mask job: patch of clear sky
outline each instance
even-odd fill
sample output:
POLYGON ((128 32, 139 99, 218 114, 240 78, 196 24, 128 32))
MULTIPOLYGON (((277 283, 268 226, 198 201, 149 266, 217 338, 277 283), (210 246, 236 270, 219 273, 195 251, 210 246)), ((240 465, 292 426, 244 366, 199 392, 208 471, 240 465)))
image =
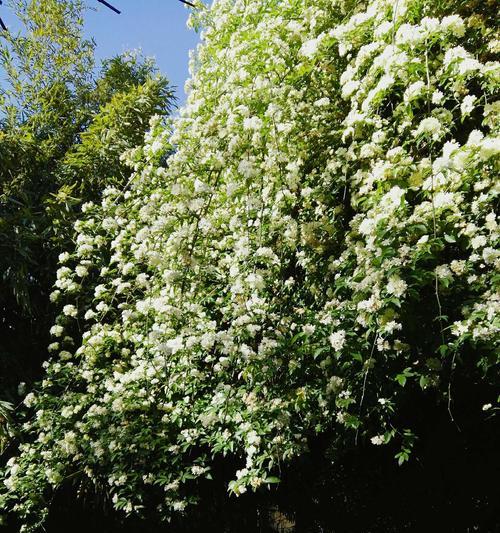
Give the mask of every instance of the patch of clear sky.
POLYGON ((175 88, 179 106, 185 102, 184 84, 188 77, 189 50, 194 49, 199 41, 199 36, 194 30, 187 28, 186 24, 190 9, 178 0, 109 0, 109 3, 122 12, 118 15, 95 0, 88 0, 88 5, 97 8, 87 12, 85 23, 85 36, 96 41, 96 57, 98 61, 131 50, 141 50, 143 55, 154 58, 160 70, 175 88))

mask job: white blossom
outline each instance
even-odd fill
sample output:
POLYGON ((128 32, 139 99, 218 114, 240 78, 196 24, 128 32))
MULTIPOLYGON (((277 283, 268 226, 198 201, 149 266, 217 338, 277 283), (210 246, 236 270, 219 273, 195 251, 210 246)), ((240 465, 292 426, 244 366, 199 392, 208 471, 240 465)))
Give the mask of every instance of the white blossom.
POLYGON ((339 331, 334 332, 329 336, 329 340, 331 345, 335 351, 340 351, 344 347, 346 340, 346 335, 345 331, 341 330, 337 330, 339 331))

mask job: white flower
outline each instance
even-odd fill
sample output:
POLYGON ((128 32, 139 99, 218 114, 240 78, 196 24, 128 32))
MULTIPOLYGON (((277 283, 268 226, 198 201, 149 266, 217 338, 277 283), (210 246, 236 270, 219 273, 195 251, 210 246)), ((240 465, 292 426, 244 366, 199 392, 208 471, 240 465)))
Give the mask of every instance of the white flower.
POLYGON ((245 178, 250 178, 254 177, 258 175, 258 170, 252 162, 247 159, 242 159, 244 160, 241 160, 238 166, 238 172, 242 174, 245 178))
POLYGON ((459 275, 465 274, 464 273, 466 269, 466 265, 465 261, 461 260, 452 260, 450 264, 450 268, 454 274, 459 275))
POLYGON ((236 472, 236 478, 239 479, 240 479, 246 476, 249 472, 247 468, 242 468, 244 469, 238 470, 236 472))
POLYGON ((105 302, 102 301, 97 304, 96 309, 98 312, 103 313, 108 311, 109 307, 105 302))
POLYGON ((59 280, 63 280, 67 278, 71 275, 71 270, 67 267, 60 267, 57 271, 57 279, 59 280))
POLYGON ((63 314, 70 317, 76 317, 78 313, 77 309, 74 305, 68 304, 63 307, 63 314))
POLYGON ((467 325, 461 322, 457 321, 455 321, 452 326, 451 330, 452 334, 456 336, 460 336, 464 334, 468 331, 467 325))
POLYGON ((425 83, 423 81, 419 80, 411 84, 405 91, 404 96, 404 100, 405 102, 409 102, 417 97, 421 95, 422 92, 425 87, 425 83))
POLYGON ((300 54, 308 58, 312 58, 316 53, 318 49, 320 42, 320 41, 317 37, 316 39, 312 39, 305 42, 303 44, 300 50, 300 54))
POLYGON ((352 95, 359 87, 361 83, 357 80, 348 80, 342 87, 342 97, 346 99, 352 95))
POLYGON ((259 445, 261 441, 261 439, 254 430, 247 434, 247 442, 250 444, 254 444, 259 445))
POLYGON ((60 359, 64 361, 68 360, 72 358, 72 354, 70 352, 66 351, 61 351, 59 354, 60 359))
POLYGON ((35 403, 36 398, 34 393, 31 392, 27 394, 23 401, 24 405, 25 405, 28 407, 32 407, 35 403))
POLYGON ((480 155, 481 159, 485 161, 486 160, 500 153, 500 137, 487 137, 481 142, 480 155))
POLYGON ((421 121, 419 125, 416 130, 414 130, 413 134, 415 137, 426 134, 430 135, 433 140, 438 140, 443 132, 442 124, 437 118, 433 117, 427 117, 421 121))
POLYGON ((403 296, 406 291, 407 287, 407 283, 403 280, 397 276, 391 276, 388 281, 386 288, 387 292, 394 295, 394 296, 399 297, 403 296))
POLYGON ((96 315, 95 311, 92 310, 92 309, 88 309, 90 310, 87 310, 84 316, 85 320, 89 320, 93 319, 96 315))
POLYGON ((328 106, 330 103, 330 101, 328 97, 324 97, 314 102, 314 105, 317 107, 321 107, 328 106))
POLYGON ((381 306, 381 302, 376 294, 372 294, 368 299, 358 302, 357 307, 358 311, 365 311, 371 313, 376 312, 381 306))
POLYGON ((316 328, 316 326, 311 324, 307 324, 303 326, 303 331, 308 335, 309 335, 313 334, 316 328))
POLYGON ((202 335, 200 342, 201 346, 205 349, 208 350, 212 348, 215 342, 215 334, 212 332, 207 332, 202 335))
POLYGON ((432 17, 424 17, 421 21, 421 23, 422 27, 426 30, 427 34, 430 34, 438 32, 440 27, 440 23, 439 19, 432 17))
POLYGON ((292 21, 288 22, 287 27, 288 30, 293 33, 299 33, 303 28, 302 24, 298 21, 294 20, 290 20, 292 21))
MULTIPOLYGON (((84 203, 81 208, 82 212, 85 213, 87 212, 94 207, 95 204, 91 201, 84 203)), ((109 188, 106 188, 105 191, 107 194, 111 194, 114 190, 115 191, 117 190, 109 186, 109 188)))
POLYGON ((467 58, 470 58, 470 54, 461 46, 456 46, 458 47, 451 48, 446 51, 444 58, 443 63, 445 67, 458 60, 463 60, 467 58))
POLYGON ((487 247, 483 249, 482 257, 486 264, 494 264, 499 256, 500 256, 500 251, 494 248, 490 247, 487 247))
POLYGON ((439 209, 453 206, 455 202, 455 197, 453 193, 447 192, 439 192, 434 195, 433 201, 435 209, 439 209))
POLYGON ((463 19, 458 15, 454 14, 449 16, 444 17, 441 22, 441 27, 446 30, 449 31, 458 37, 462 37, 465 33, 465 24, 463 19))
POLYGON ((484 137, 484 135, 481 131, 477 130, 472 130, 468 137, 467 144, 474 147, 476 146, 480 146, 481 142, 484 137))
POLYGON ((107 291, 106 286, 102 284, 98 285, 97 285, 94 290, 94 296, 97 298, 99 298, 103 296, 107 291))
POLYGON ((487 403, 482 406, 482 410, 485 411, 489 411, 487 410, 491 409, 492 405, 491 403, 487 403))
POLYGON ((76 274, 80 277, 84 277, 88 275, 88 270, 86 266, 82 265, 78 265, 75 269, 76 274))
POLYGON ((476 96, 472 95, 469 95, 465 96, 461 104, 460 108, 463 115, 469 114, 473 111, 474 107, 474 103, 477 98, 476 96))
POLYGON ((331 345, 335 351, 340 351, 343 347, 345 343, 345 338, 346 334, 344 330, 340 330, 333 333, 329 336, 329 340, 331 345))
POLYGON ((394 186, 385 194, 381 201, 382 204, 392 209, 394 209, 400 206, 402 198, 405 192, 403 189, 398 186, 394 186))
POLYGON ((486 246, 487 242, 486 236, 482 235, 477 235, 471 239, 471 245, 473 249, 477 249, 486 246))
POLYGON ((155 154, 161 150, 162 150, 163 144, 161 140, 157 139, 155 139, 151 145, 150 148, 152 153, 155 154))
POLYGON ((453 277, 453 275, 451 269, 447 266, 449 265, 438 265, 435 269, 436 276, 440 279, 448 279, 453 277))
POLYGON ((396 42, 399 44, 406 44, 413 45, 417 43, 421 40, 421 36, 422 32, 419 28, 410 24, 402 24, 398 29, 396 33, 396 42))
POLYGON ((58 300, 61 294, 61 291, 57 290, 54 290, 50 295, 50 301, 54 303, 55 302, 58 300))
POLYGON ((262 120, 256 116, 252 116, 254 117, 245 118, 243 122, 243 128, 246 130, 252 130, 257 131, 261 129, 262 127, 262 120))
POLYGON ((127 275, 133 271, 135 267, 135 264, 131 262, 129 262, 124 265, 123 264, 122 271, 123 275, 127 275))
POLYGON ((366 218, 364 219, 363 219, 359 226, 359 232, 364 235, 368 235, 372 233, 375 228, 376 224, 375 220, 371 218, 366 218))
POLYGON ((432 97, 432 102, 433 104, 438 105, 443 101, 444 97, 444 95, 441 91, 437 90, 433 92, 432 97))
POLYGON ((485 218, 485 224, 486 228, 490 231, 495 231, 497 227, 496 216, 495 212, 490 212, 485 218))
POLYGON ((386 131, 378 130, 373 133, 372 138, 372 142, 376 144, 380 144, 384 142, 386 139, 387 135, 386 131))
POLYGON ((174 354, 180 350, 184 347, 184 345, 182 337, 177 337, 173 339, 169 339, 165 344, 165 346, 168 352, 172 354, 174 354))
POLYGON ((402 325, 393 320, 388 322, 387 322, 384 327, 384 332, 391 334, 395 331, 397 330, 401 330, 402 329, 402 325))
POLYGON ((62 326, 58 325, 55 325, 51 327, 50 332, 53 336, 59 337, 63 335, 64 329, 62 326))
POLYGON ((198 465, 193 465, 191 468, 193 475, 198 476, 203 474, 206 470, 207 469, 198 465))
POLYGON ((385 440, 383 435, 378 435, 376 436, 375 436, 370 439, 372 444, 377 445, 383 445, 385 440))
POLYGON ((377 39, 379 39, 388 33, 394 28, 394 24, 387 20, 384 20, 380 25, 375 28, 374 34, 377 39))
POLYGON ((187 503, 184 501, 174 501, 172 505, 172 509, 175 511, 183 511, 186 507, 187 503))

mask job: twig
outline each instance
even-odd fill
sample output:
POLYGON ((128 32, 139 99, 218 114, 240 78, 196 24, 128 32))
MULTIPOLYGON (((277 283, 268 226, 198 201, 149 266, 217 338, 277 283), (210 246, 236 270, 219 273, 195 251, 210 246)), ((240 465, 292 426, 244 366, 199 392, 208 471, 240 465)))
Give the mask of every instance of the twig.
POLYGON ((451 421, 452 421, 460 432, 461 432, 461 428, 455 420, 452 412, 451 405, 452 400, 451 396, 452 378, 455 366, 456 352, 457 351, 455 351, 452 359, 448 384, 448 389, 447 408, 451 421))
MULTIPOLYGON (((438 274, 435 268, 434 273, 434 291, 439 314, 438 318, 439 322, 441 340, 441 344, 445 346, 442 307, 439 289, 439 283, 438 274)), ((451 396, 452 380, 456 356, 456 352, 455 350, 451 363, 450 374, 448 384, 448 388, 447 409, 451 420, 455 425, 459 431, 461 431, 460 427, 454 418, 451 407, 452 400, 451 396)), ((433 224, 433 236, 435 241, 437 238, 437 225, 436 212, 434 200, 434 196, 435 192, 434 187, 434 174, 432 168, 432 152, 430 153, 431 169, 431 200, 433 224)), ((425 43, 425 59, 427 86, 427 102, 428 112, 430 115, 430 102, 429 97, 431 85, 430 80, 428 56, 428 51, 427 40, 425 43)))
MULTIPOLYGON (((377 341, 378 340, 379 332, 377 331, 373 341, 369 359, 364 364, 368 363, 365 372, 363 382, 362 393, 359 408, 358 417, 361 417, 363 403, 365 395, 366 389, 367 378, 369 371, 371 362, 377 341)), ((356 429, 355 441, 355 445, 357 445, 358 438, 359 432, 359 425, 356 429)))

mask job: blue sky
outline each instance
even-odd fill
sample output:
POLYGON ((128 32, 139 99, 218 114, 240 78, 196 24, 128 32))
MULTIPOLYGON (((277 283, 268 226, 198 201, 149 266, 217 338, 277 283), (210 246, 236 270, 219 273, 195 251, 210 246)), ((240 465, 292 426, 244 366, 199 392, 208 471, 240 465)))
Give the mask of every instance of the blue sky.
POLYGON ((87 37, 93 37, 96 42, 96 56, 97 60, 113 56, 131 49, 141 49, 144 55, 154 57, 161 71, 177 89, 176 94, 181 105, 185 99, 184 83, 188 76, 188 51, 196 47, 198 36, 194 31, 186 27, 189 9, 177 0, 107 0, 122 12, 119 16, 95 0, 88 0, 88 4, 97 9, 87 11, 85 27, 87 37))

